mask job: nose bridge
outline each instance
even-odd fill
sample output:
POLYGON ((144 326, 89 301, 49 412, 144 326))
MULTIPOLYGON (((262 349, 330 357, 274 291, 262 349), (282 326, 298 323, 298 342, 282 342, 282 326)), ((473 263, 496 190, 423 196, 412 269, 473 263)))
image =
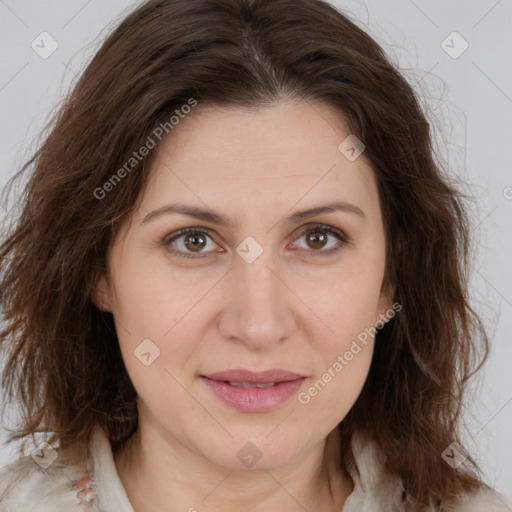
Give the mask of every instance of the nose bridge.
MULTIPOLYGON (((289 336, 294 324, 290 301, 288 296, 290 293, 276 275, 278 271, 275 265, 271 248, 267 247, 253 260, 236 254, 232 270, 228 278, 231 298, 222 313, 223 317, 221 324, 224 336, 230 338, 238 338, 255 347, 275 343, 289 336)), ((242 244, 238 248, 248 248, 242 244)), ((250 250, 254 251, 254 247, 249 246, 250 250)))
POLYGON ((237 285, 237 289, 243 299, 243 305, 252 314, 256 314, 260 316, 266 316, 269 311, 274 311, 275 303, 279 302, 280 294, 279 285, 282 286, 276 277, 270 249, 266 249, 263 254, 250 264, 240 258, 235 264, 235 270, 237 277, 240 281, 237 285))

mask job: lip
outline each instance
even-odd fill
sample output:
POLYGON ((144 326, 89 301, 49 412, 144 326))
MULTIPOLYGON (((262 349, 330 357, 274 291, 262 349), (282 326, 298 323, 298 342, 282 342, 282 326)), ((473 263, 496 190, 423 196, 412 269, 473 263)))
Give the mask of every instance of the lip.
POLYGON ((235 369, 216 373, 205 376, 201 375, 203 381, 215 395, 225 403, 239 410, 246 412, 262 412, 270 410, 280 405, 297 392, 306 378, 296 373, 283 370, 269 370, 261 372, 253 372, 241 369, 235 369), (263 388, 245 388, 231 385, 228 381, 237 382, 243 382, 253 384, 261 384, 275 382, 274 386, 263 388))
POLYGON ((274 369, 258 372, 253 372, 249 370, 241 369, 233 369, 206 375, 203 376, 215 381, 228 381, 254 383, 254 384, 258 383, 262 384, 272 382, 281 382, 294 380, 305 377, 304 376, 296 373, 280 369, 274 369))

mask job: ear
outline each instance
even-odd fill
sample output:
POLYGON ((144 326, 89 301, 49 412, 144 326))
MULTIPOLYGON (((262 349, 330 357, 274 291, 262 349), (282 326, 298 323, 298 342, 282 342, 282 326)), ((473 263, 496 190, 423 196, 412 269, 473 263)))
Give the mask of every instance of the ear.
POLYGON ((103 272, 95 277, 95 279, 91 288, 91 299, 98 309, 102 311, 112 312, 112 295, 110 285, 106 276, 103 272))
POLYGON ((393 300, 394 296, 395 288, 389 281, 387 278, 383 282, 380 293, 377 310, 377 316, 376 321, 382 325, 382 326, 394 317, 397 311, 401 310, 401 306, 397 307, 397 304, 393 304, 393 300))

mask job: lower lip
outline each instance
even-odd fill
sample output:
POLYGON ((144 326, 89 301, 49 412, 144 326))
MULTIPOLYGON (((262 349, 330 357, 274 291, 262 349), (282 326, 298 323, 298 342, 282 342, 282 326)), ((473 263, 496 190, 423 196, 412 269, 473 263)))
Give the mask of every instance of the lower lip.
POLYGON ((305 379, 301 378, 291 381, 281 382, 266 388, 246 388, 232 385, 223 381, 217 381, 201 376, 202 379, 214 393, 218 397, 226 403, 244 412, 262 412, 270 410, 278 406, 298 391, 305 379))

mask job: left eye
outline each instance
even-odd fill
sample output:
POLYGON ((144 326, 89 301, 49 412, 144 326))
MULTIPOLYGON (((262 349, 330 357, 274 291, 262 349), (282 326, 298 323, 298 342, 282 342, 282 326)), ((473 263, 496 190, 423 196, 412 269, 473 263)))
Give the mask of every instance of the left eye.
POLYGON ((306 229, 300 236, 299 239, 306 236, 306 244, 310 244, 309 247, 303 247, 315 256, 328 254, 335 252, 348 242, 347 237, 340 232, 329 227, 321 225, 317 225, 306 229), (339 242, 333 241, 332 245, 328 245, 328 239, 330 236, 335 237, 339 242), (310 250, 312 246, 314 250, 310 250))
MULTIPOLYGON (((171 252, 178 257, 189 258, 202 258, 208 256, 207 252, 225 252, 223 249, 215 250, 216 244, 206 230, 202 230, 195 228, 188 228, 168 236, 163 239, 163 245, 177 248, 178 250, 170 249, 171 252), (208 251, 209 242, 210 246, 208 251)), ((348 243, 348 238, 341 232, 330 227, 322 225, 317 225, 307 228, 301 233, 297 240, 305 237, 305 242, 308 246, 299 246, 314 256, 321 255, 328 255, 339 250, 348 243), (328 237, 335 237, 337 241, 333 241, 330 245, 328 242, 328 237)))

